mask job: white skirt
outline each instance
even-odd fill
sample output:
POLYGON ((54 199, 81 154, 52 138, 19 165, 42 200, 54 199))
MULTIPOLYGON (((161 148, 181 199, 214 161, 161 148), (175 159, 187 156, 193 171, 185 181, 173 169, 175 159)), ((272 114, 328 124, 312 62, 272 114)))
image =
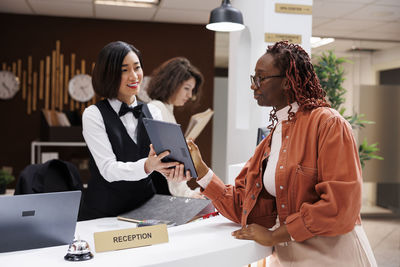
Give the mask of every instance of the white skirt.
POLYGON ((303 242, 287 242, 274 246, 273 253, 270 257, 268 266, 275 267, 300 267, 321 266, 326 267, 335 266, 368 267, 373 267, 377 266, 375 258, 364 230, 361 225, 356 225, 352 231, 346 234, 333 237, 316 236, 303 242))

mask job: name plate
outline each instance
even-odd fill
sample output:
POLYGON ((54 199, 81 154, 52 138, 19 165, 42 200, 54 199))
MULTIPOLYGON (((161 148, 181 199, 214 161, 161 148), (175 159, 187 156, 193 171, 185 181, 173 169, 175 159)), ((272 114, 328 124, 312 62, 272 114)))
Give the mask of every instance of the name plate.
POLYGON ((300 35, 292 34, 288 34, 270 33, 265 33, 265 42, 274 43, 280 41, 284 41, 286 40, 291 43, 300 44, 302 43, 302 36, 300 35))
POLYGON ((312 14, 312 6, 310 5, 304 5, 290 4, 286 4, 276 3, 275 6, 275 12, 280 13, 300 14, 312 14))
POLYGON ((95 252, 101 252, 117 250, 145 246, 162 243, 166 243, 169 241, 167 227, 164 223, 159 225, 149 226, 134 228, 110 231, 100 232, 95 232, 94 234, 95 252))

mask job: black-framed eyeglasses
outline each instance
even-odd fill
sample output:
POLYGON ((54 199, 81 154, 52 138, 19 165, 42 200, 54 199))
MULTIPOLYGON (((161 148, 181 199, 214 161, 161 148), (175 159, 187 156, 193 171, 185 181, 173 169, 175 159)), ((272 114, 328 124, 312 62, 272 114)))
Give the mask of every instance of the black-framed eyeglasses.
POLYGON ((265 76, 261 77, 263 76, 258 76, 250 75, 251 84, 254 86, 258 87, 256 88, 260 87, 261 82, 267 79, 278 77, 285 77, 282 75, 277 75, 265 76))

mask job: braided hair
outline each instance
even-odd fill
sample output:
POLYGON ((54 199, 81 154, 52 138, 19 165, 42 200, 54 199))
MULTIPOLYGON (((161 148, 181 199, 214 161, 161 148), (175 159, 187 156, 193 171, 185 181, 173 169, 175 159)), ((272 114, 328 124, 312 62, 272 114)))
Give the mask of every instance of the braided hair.
MULTIPOLYGON (((296 102, 299 104, 299 111, 307 111, 312 110, 318 107, 330 107, 325 98, 326 93, 322 88, 315 72, 309 56, 303 48, 298 45, 290 43, 286 41, 281 41, 269 46, 266 53, 273 56, 275 65, 280 71, 289 80, 289 88, 283 90, 290 107, 288 112, 290 121, 295 117, 295 113, 290 110, 292 110, 291 103, 296 102)), ((274 107, 270 114, 271 125, 267 127, 272 129, 277 119, 276 112, 276 108, 274 107)))

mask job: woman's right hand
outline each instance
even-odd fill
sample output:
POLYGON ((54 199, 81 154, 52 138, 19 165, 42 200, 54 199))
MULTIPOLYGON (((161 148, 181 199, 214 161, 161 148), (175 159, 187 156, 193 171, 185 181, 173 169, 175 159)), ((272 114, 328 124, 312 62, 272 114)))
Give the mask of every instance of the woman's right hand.
POLYGON ((162 162, 161 160, 165 157, 169 155, 171 153, 168 151, 164 151, 158 155, 156 153, 154 149, 152 144, 150 144, 150 149, 147 160, 146 160, 144 165, 144 169, 147 174, 149 174, 154 171, 158 171, 161 173, 166 173, 170 174, 171 169, 168 168, 174 167, 179 165, 179 162, 162 162))
POLYGON ((200 151, 198 147, 193 141, 194 140, 189 140, 187 141, 190 153, 197 173, 199 178, 200 179, 206 175, 209 169, 208 167, 202 159, 200 151))

